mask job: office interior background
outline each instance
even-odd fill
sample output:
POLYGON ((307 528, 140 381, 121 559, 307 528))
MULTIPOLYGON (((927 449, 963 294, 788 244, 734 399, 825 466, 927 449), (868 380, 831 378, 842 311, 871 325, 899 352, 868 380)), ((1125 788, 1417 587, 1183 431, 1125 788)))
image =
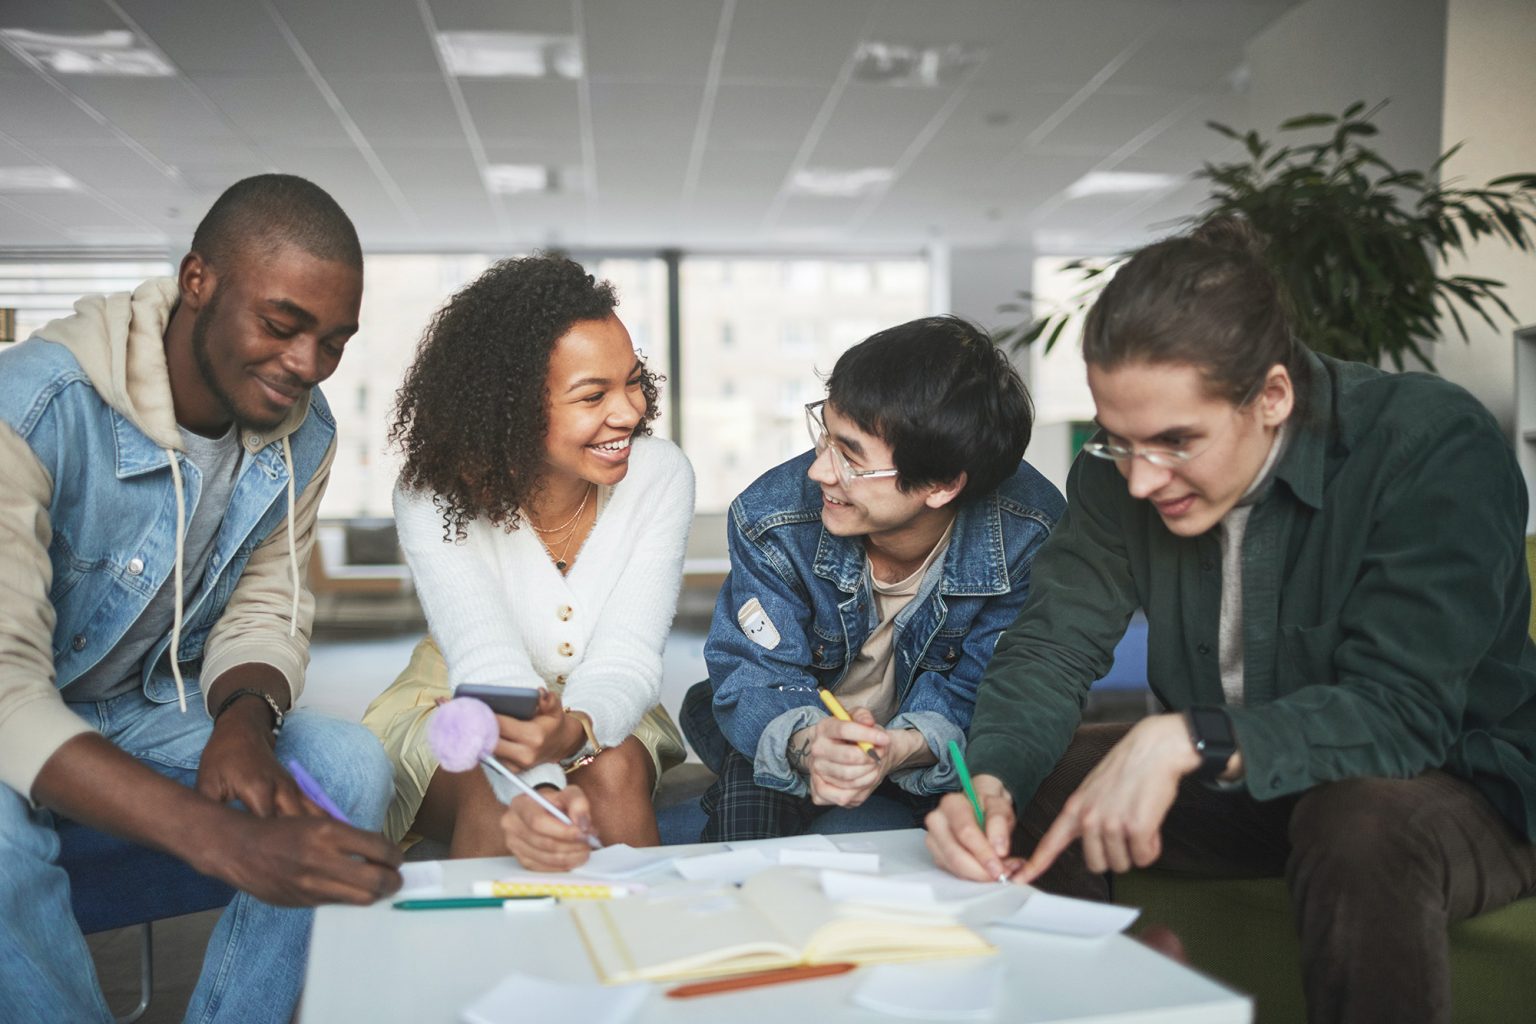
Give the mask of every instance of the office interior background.
MULTIPOLYGON (((301 174, 330 191, 355 221, 368 257, 361 330, 325 391, 338 420, 341 444, 321 514, 334 529, 316 556, 324 599, 308 699, 353 714, 395 676, 413 639, 408 576, 346 527, 387 517, 396 461, 384 442, 394 390, 433 309, 495 258, 561 248, 619 286, 621 315, 650 363, 667 377, 658 432, 680 442, 697 470, 699 524, 692 546, 695 626, 669 655, 668 694, 678 695, 700 672, 698 620, 720 571, 719 514, 754 476, 807 446, 801 411, 841 351, 879 328, 932 312, 954 312, 999 329, 1025 315, 1001 309, 1029 290, 1050 302, 1067 292, 1066 259, 1114 254, 1170 232, 1200 208, 1205 189, 1191 172, 1241 152, 1206 121, 1269 132, 1286 117, 1384 100, 1378 149, 1399 166, 1427 168, 1446 147, 1465 143, 1441 173, 1473 182, 1536 168, 1536 5, 1527 0, 368 0, 354 5, 291 0, 0 0, 0 311, 0 345, 24 338, 87 292, 128 290, 146 276, 172 273, 209 203, 235 179, 269 170, 301 174), (402 625, 405 639, 379 645, 356 642, 362 626, 402 625)), ((1536 324, 1536 260, 1489 242, 1456 268, 1504 280, 1517 322, 1471 323, 1469 344, 1450 331, 1434 353, 1440 372, 1471 389, 1515 435, 1518 403, 1536 401, 1515 370, 1515 327, 1536 324)), ((1072 456, 1073 427, 1093 414, 1071 336, 1047 355, 1037 347, 1014 354, 1038 405, 1030 460, 1061 486, 1072 456)))

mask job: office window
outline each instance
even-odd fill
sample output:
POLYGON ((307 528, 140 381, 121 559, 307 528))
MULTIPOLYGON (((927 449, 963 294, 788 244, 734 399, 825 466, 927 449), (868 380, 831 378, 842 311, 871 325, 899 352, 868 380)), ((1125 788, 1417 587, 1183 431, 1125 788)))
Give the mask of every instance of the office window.
POLYGON ((106 294, 131 291, 148 278, 174 275, 176 266, 163 258, 133 260, 34 262, 0 262, 0 309, 15 309, 14 338, 22 341, 49 321, 69 315, 76 300, 86 295, 100 293, 106 294))
POLYGON ((823 379, 842 352, 875 331, 928 313, 928 267, 923 259, 798 259, 685 256, 681 264, 681 350, 683 370, 681 405, 684 446, 697 471, 697 503, 700 511, 723 511, 735 495, 766 469, 808 448, 802 405, 824 395, 823 379), (734 325, 731 345, 720 344, 722 322, 734 325), (723 382, 735 382, 728 394, 723 382))

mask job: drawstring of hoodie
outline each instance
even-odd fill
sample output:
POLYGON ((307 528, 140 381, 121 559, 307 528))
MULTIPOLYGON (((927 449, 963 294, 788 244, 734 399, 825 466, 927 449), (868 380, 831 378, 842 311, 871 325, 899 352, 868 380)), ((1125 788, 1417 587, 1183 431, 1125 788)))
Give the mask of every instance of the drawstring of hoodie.
POLYGON ((176 687, 180 712, 185 713, 187 709, 184 683, 179 665, 179 648, 184 611, 183 590, 183 573, 186 521, 185 502, 182 479, 176 454, 173 449, 167 448, 166 452, 171 470, 177 510, 175 541, 173 617, 170 656, 171 668, 176 687))
POLYGON ((282 439, 283 456, 288 473, 286 486, 287 508, 287 527, 286 531, 292 593, 292 599, 290 619, 290 637, 296 635, 297 619, 300 601, 300 582, 294 530, 295 508, 295 474, 289 440, 286 434, 282 439))
MULTIPOLYGON (((179 648, 184 615, 184 570, 186 515, 183 482, 175 450, 165 448, 171 470, 177 510, 173 592, 174 596, 170 656, 172 674, 175 682, 180 710, 185 713, 187 709, 185 687, 180 668, 179 648)), ((300 578, 294 529, 295 507, 296 503, 293 460, 289 441, 286 435, 281 442, 285 466, 288 472, 286 487, 287 515, 286 534, 292 596, 289 637, 296 635, 300 598, 300 578)))

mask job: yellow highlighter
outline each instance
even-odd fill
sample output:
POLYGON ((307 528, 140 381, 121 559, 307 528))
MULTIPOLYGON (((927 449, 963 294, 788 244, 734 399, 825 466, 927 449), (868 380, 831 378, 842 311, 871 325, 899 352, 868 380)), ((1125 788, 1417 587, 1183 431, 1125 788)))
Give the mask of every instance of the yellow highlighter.
MULTIPOLYGON (((837 699, 828 689, 818 689, 819 696, 830 713, 837 719, 848 722, 853 720, 837 699)), ((873 760, 878 764, 881 760, 879 755, 868 741, 857 741, 857 745, 873 760)))
POLYGON ((472 886, 473 896, 481 897, 521 898, 525 897, 550 896, 562 900, 602 900, 628 897, 635 891, 632 886, 577 882, 566 883, 525 880, 507 880, 503 881, 475 881, 472 886))

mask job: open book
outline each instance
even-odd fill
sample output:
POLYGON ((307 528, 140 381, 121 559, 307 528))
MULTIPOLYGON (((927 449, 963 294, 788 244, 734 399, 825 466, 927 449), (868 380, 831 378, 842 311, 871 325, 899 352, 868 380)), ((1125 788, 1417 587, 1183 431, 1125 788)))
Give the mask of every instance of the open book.
POLYGON ((866 963, 986 954, 996 951, 979 934, 964 926, 926 914, 904 918, 887 910, 873 914, 835 903, 824 895, 815 873, 793 868, 774 868, 756 875, 739 888, 683 889, 655 892, 646 897, 572 905, 572 917, 601 980, 609 984, 703 978, 805 964, 844 962, 866 963))

